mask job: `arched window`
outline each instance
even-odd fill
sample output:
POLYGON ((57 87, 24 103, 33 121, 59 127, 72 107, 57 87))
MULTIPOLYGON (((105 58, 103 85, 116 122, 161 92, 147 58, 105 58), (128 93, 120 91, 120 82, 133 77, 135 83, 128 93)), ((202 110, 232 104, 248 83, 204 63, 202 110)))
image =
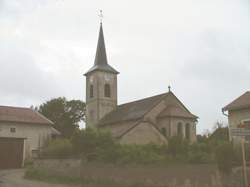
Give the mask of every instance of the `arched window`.
POLYGON ((186 140, 187 138, 189 141, 190 137, 190 127, 191 127, 189 123, 187 123, 185 127, 186 140))
POLYGON ((177 136, 182 137, 183 137, 183 133, 182 124, 180 121, 177 126, 177 136))
POLYGON ((92 85, 90 85, 90 91, 89 95, 90 93, 90 98, 93 98, 94 96, 94 86, 92 85))
POLYGON ((161 128, 161 132, 165 137, 166 135, 166 128, 162 127, 164 128, 161 128))
POLYGON ((111 89, 109 84, 105 84, 104 89, 104 96, 107 97, 111 97, 111 89))

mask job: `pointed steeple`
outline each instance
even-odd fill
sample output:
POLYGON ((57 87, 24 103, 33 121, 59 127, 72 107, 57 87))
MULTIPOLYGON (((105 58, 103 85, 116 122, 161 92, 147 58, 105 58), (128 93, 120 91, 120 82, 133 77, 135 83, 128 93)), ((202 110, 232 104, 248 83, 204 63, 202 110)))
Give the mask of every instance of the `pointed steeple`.
POLYGON ((100 23, 100 27, 98 41, 96 53, 95 60, 94 64, 97 65, 104 65, 108 64, 107 61, 106 51, 104 37, 103 32, 102 23, 100 23))
POLYGON ((100 25, 98 41, 97 46, 95 58, 94 65, 85 75, 97 70, 102 71, 108 72, 116 74, 120 73, 117 71, 108 64, 106 52, 104 37, 102 23, 101 21, 100 25))

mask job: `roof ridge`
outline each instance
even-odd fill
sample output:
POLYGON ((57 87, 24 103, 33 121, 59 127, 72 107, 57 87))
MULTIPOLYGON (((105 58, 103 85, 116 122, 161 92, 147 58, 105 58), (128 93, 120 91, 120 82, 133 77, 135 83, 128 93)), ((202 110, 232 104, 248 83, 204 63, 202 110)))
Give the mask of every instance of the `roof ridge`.
POLYGON ((124 106, 125 105, 134 103, 145 100, 153 98, 159 96, 163 96, 169 94, 169 92, 165 92, 165 93, 160 94, 152 96, 151 96, 144 98, 133 101, 126 103, 124 103, 117 106, 119 107, 124 106))
POLYGON ((23 109, 28 109, 33 110, 31 108, 27 107, 11 106, 7 105, 0 105, 0 107, 4 107, 8 108, 6 107, 10 108, 23 109))

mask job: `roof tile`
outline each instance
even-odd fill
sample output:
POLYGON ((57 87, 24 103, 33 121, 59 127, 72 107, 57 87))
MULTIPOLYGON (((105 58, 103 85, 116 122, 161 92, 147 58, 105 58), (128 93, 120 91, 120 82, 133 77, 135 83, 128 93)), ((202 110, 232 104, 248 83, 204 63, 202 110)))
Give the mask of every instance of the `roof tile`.
POLYGON ((42 124, 53 124, 53 122, 52 122, 41 114, 29 108, 16 107, 6 106, 0 106, 0 123, 1 121, 8 122, 18 122, 23 123, 42 124))

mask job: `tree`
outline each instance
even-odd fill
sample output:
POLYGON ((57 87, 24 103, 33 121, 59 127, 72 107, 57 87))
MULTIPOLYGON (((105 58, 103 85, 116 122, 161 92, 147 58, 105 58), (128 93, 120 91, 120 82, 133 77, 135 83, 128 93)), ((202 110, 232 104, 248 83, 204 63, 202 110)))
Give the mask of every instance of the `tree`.
POLYGON ((38 107, 38 111, 49 119, 53 122, 54 122, 54 128, 61 132, 63 136, 68 138, 71 137, 75 130, 79 128, 79 124, 81 121, 85 121, 85 103, 79 100, 72 100, 68 101, 63 97, 58 97, 60 98, 51 99, 51 100, 44 103, 38 107))
POLYGON ((219 142, 223 142, 221 141, 225 142, 229 141, 229 134, 228 127, 222 123, 220 122, 216 122, 215 125, 213 133, 209 136, 209 140, 212 141, 219 142))

